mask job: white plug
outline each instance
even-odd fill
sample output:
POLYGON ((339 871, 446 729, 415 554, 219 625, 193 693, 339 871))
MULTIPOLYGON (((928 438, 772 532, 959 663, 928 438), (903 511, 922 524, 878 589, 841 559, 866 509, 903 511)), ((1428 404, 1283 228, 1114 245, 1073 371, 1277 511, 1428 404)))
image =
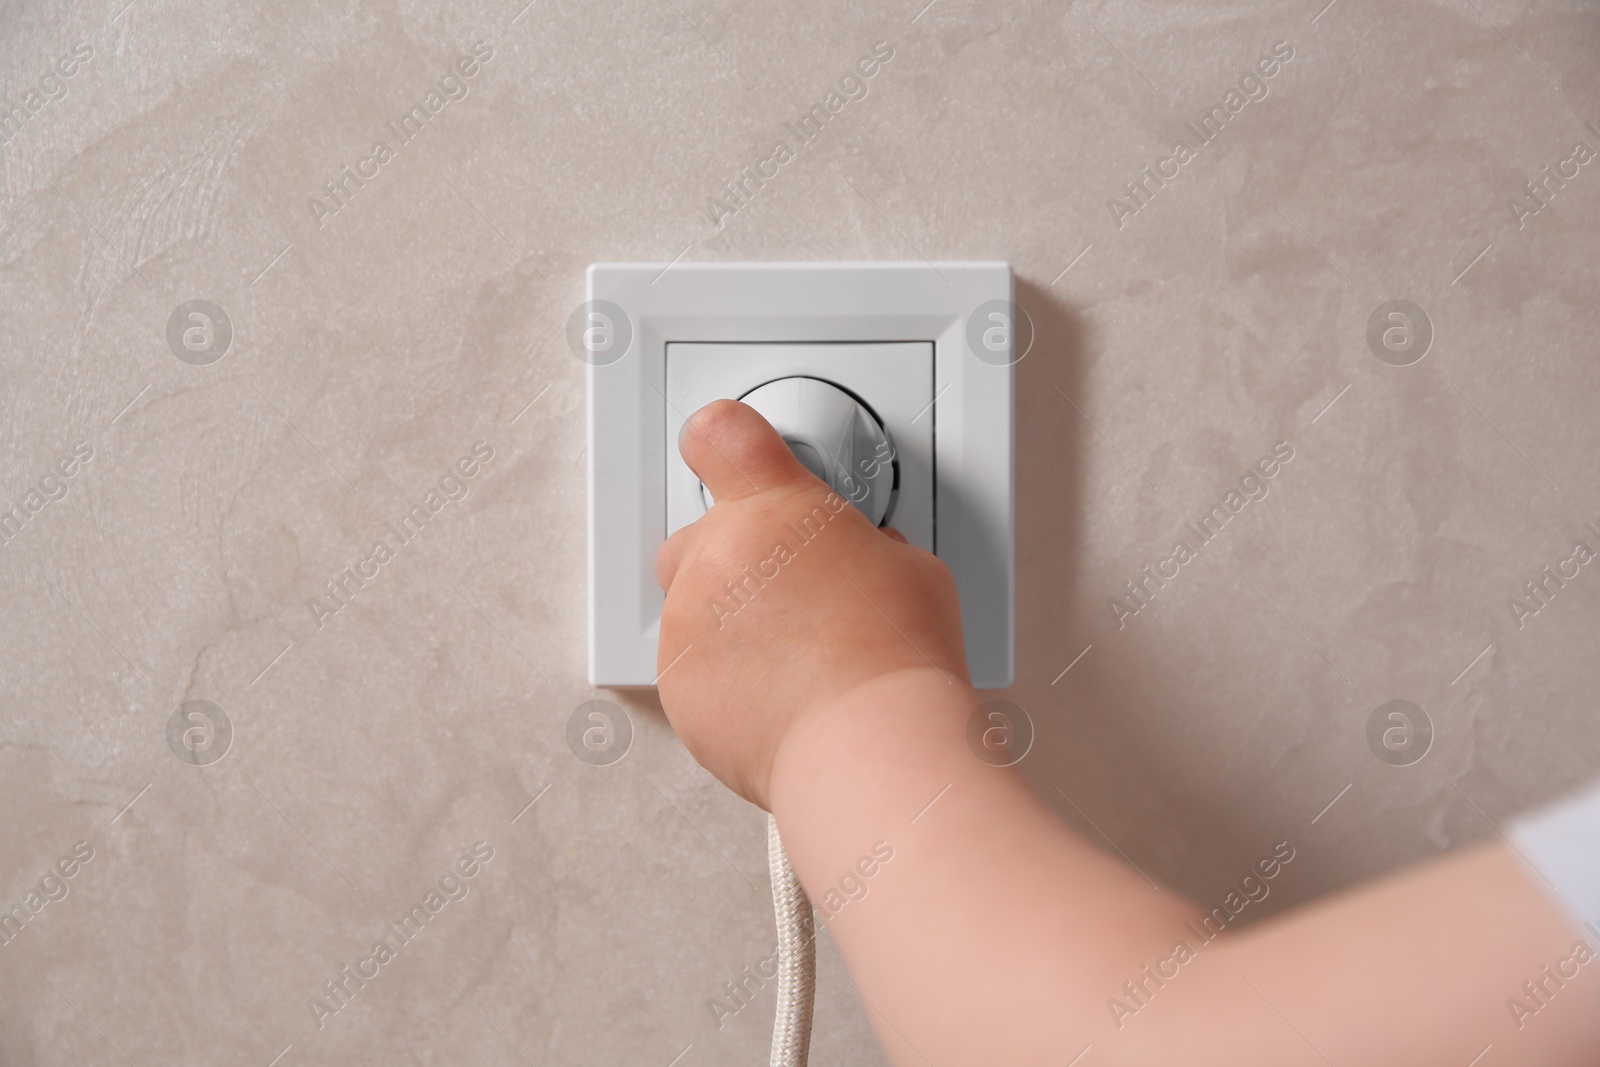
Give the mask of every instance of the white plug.
MULTIPOLYGON (((866 515, 876 525, 882 525, 890 514, 896 482, 893 447, 884 429, 874 414, 844 389, 821 379, 794 375, 769 382, 743 395, 740 400, 762 414, 788 445, 798 460, 813 474, 866 515)), ((702 482, 700 489, 708 509, 714 501, 702 482)))

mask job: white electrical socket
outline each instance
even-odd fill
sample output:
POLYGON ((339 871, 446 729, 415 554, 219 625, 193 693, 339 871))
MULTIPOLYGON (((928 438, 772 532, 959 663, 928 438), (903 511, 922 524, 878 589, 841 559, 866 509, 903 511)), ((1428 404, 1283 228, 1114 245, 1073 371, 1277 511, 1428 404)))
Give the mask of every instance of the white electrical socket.
POLYGON ((700 517, 706 509, 698 482, 674 447, 687 416, 717 398, 738 399, 767 384, 794 378, 812 378, 837 385, 867 407, 888 437, 896 477, 892 512, 886 519, 913 544, 934 552, 934 346, 929 342, 863 344, 711 344, 671 343, 667 346, 666 395, 668 403, 665 450, 667 455, 667 536, 700 517))
POLYGON ((676 453, 676 429, 700 406, 718 397, 737 398, 764 384, 797 375, 830 382, 851 394, 878 418, 898 455, 900 483, 888 522, 948 564, 959 592, 969 671, 978 688, 1007 687, 1014 674, 1013 367, 1032 343, 1031 328, 1014 304, 1008 263, 591 264, 586 302, 569 318, 568 344, 588 365, 589 560, 589 679, 597 687, 655 685, 662 593, 655 578, 654 559, 668 534, 705 512, 698 482, 676 453))

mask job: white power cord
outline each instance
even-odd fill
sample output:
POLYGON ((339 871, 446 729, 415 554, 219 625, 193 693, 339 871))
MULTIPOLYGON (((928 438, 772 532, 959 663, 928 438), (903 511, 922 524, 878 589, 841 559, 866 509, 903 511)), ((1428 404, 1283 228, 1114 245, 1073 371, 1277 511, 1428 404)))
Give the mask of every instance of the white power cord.
POLYGON ((808 1058, 815 990, 815 933, 813 913, 808 897, 793 871, 780 837, 776 819, 769 814, 768 825, 769 866, 775 912, 778 943, 778 978, 777 1001, 770 1060, 771 1067, 805 1067, 808 1058))

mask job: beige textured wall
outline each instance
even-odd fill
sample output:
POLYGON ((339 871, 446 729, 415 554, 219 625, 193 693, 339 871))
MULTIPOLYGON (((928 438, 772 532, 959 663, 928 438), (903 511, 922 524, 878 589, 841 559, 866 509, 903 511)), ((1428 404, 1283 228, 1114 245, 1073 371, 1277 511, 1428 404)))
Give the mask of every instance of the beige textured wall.
MULTIPOLYGON (((593 693, 584 682, 584 370, 562 338, 591 260, 1008 258, 1039 338, 1018 369, 1018 684, 1039 736, 1024 766, 1047 799, 1144 870, 1212 903, 1280 840, 1297 850, 1255 918, 1470 840, 1595 775, 1600 565, 1588 565, 1519 626, 1507 601, 1580 540, 1600 551, 1595 273, 1600 163, 1585 163, 1537 214, 1507 206, 1544 167, 1600 145, 1600 16, 1580 0, 1237 3, 809 5, 725 0, 201 3, 43 1, 0 8, 0 97, 13 125, 0 152, 0 502, 39 509, 0 548, 0 907, 23 906, 59 860, 72 870, 0 949, 0 1063, 61 1064, 710 1064, 763 1062, 771 989, 718 1028, 709 1001, 771 947, 762 818, 691 763, 648 697, 593 693), (706 200, 881 40, 894 58, 752 201, 714 226, 706 200), (1281 441, 1295 458, 1125 626, 1107 603, 1281 441), (481 441, 493 456, 336 616, 306 606, 481 441), (1279 43, 1294 57, 1136 213, 1107 206, 1279 43), (573 708, 598 695, 626 704, 635 738, 621 763, 586 767, 564 741, 573 708), (1406 367, 1381 362, 1365 340, 1369 316, 1389 300, 1413 301, 1433 324, 1427 356, 1406 367), (1368 748, 1368 718, 1394 698, 1423 708, 1435 737, 1421 761, 1394 767, 1368 748), (169 748, 168 721, 194 699, 221 707, 234 732, 223 760, 190 767, 169 748), (212 301, 232 324, 227 352, 203 366, 175 357, 167 322, 188 300, 212 301), (493 54, 405 145, 386 129, 481 40, 493 54), (487 860, 410 944, 386 930, 477 844, 487 860), (381 939, 395 956, 321 1028, 307 1001, 381 939), (382 138, 392 154, 337 213, 307 203, 382 138)), ((824 937, 816 1062, 879 1064, 870 1022, 824 937)))

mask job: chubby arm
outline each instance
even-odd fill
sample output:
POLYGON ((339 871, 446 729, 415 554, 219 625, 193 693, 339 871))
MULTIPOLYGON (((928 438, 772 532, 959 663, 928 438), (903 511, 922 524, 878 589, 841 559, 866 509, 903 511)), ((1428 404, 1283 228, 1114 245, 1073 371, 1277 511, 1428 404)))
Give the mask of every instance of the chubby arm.
POLYGON ((795 869, 842 952, 889 1057, 898 1065, 1021 1064, 1158 1064, 1356 1064, 1464 1067, 1490 1045, 1480 1064, 1594 1064, 1600 1056, 1600 960, 1556 988, 1542 969, 1572 959, 1579 935, 1505 845, 1480 846, 1205 943, 1197 935, 1201 909, 1093 846, 1055 816, 1014 771, 983 764, 966 746, 967 721, 979 702, 966 677, 955 588, 937 559, 878 530, 803 469, 758 414, 739 404, 718 401, 690 419, 679 448, 719 502, 707 516, 670 539, 657 566, 667 594, 660 651, 662 706, 693 755, 732 789, 776 814, 795 869), (1507 1002, 1543 978, 1549 991, 1537 1013, 1515 1018, 1507 1002), (1166 959, 1167 980, 1145 971, 1166 959), (1113 998, 1138 1011, 1113 1011, 1113 998))
POLYGON ((1501 843, 1453 852, 1441 860, 1206 942, 1201 910, 1086 842, 1045 807, 1015 773, 983 764, 965 747, 965 719, 977 701, 925 671, 880 678, 805 719, 779 751, 770 796, 794 864, 823 916, 847 963, 891 1060, 902 1067, 923 1064, 1066 1064, 1087 1047, 1080 1067, 1110 1064, 1465 1066, 1491 1045, 1480 1064, 1591 1065, 1600 1061, 1600 959, 1583 966, 1571 957, 1579 937, 1510 848, 1501 843), (1554 993, 1535 1014, 1513 1014, 1509 997, 1535 1007, 1522 983, 1542 980, 1554 993), (858 861, 880 839, 894 856, 864 879, 858 861), (1546 977, 1564 960, 1578 975, 1559 988, 1546 977))

